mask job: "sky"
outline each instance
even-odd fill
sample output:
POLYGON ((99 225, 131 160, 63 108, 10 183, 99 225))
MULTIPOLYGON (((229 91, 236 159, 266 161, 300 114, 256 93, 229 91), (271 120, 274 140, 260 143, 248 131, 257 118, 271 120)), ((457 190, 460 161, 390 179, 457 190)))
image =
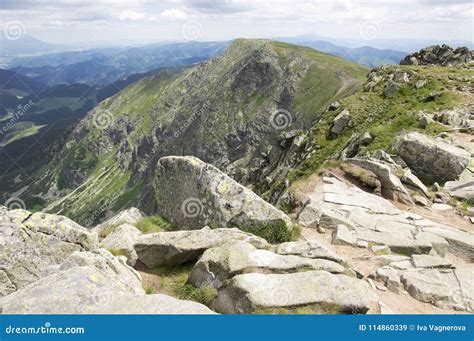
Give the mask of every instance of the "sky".
POLYGON ((420 39, 473 40, 473 0, 333 0, 168 0, 164 1, 138 0, 134 1, 86 0, 33 1, 11 0, 0 0, 0 28, 8 35, 30 35, 51 43, 79 44, 93 41, 118 43, 198 40, 202 41, 225 40, 239 37, 256 38, 313 35, 370 41, 376 39, 420 39))

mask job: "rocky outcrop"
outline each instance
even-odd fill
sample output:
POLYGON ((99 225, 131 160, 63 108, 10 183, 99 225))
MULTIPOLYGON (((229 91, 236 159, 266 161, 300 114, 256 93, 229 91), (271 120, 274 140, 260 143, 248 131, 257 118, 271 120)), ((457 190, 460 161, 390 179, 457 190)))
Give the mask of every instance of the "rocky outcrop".
POLYGON ((98 253, 86 252, 73 253, 59 268, 51 270, 50 274, 27 286, 21 290, 0 299, 0 311, 5 314, 209 314, 214 313, 203 305, 198 303, 180 300, 164 295, 146 295, 141 286, 140 276, 133 269, 129 268, 121 258, 113 257, 108 251, 103 250, 98 253))
POLYGON ((402 133, 394 143, 395 148, 398 154, 413 172, 418 176, 429 179, 433 181, 443 182, 449 180, 455 180, 464 170, 469 165, 470 159, 470 153, 441 139, 429 137, 423 134, 416 132, 402 133))
POLYGON ((76 251, 83 251, 94 250, 98 248, 97 234, 91 232, 66 217, 40 213, 31 213, 26 210, 3 210, 0 214, 0 243, 1 247, 0 268, 0 296, 6 295, 23 288, 42 277, 48 267, 62 263, 66 257, 76 251))
POLYGON ((186 230, 199 229, 207 225, 214 228, 237 227, 260 235, 264 230, 275 236, 283 234, 289 235, 292 225, 290 219, 282 212, 263 200, 250 190, 241 185, 213 166, 193 157, 164 157, 159 160, 154 181, 155 195, 159 213, 178 226, 178 228, 186 230))
POLYGON ((444 44, 442 45, 438 45, 432 46, 422 49, 418 52, 408 55, 399 63, 402 65, 417 65, 440 66, 445 66, 468 65, 471 63, 474 58, 474 52, 469 50, 467 47, 459 47, 455 49, 444 44))
POLYGON ((326 176, 323 180, 322 193, 318 190, 311 194, 311 200, 319 205, 321 212, 319 227, 325 230, 333 230, 332 243, 337 244, 349 245, 357 247, 361 241, 370 243, 374 245, 387 246, 391 252, 406 254, 435 254, 444 256, 448 251, 467 260, 473 259, 474 235, 457 229, 448 225, 442 224, 426 219, 419 215, 398 209, 387 200, 363 191, 356 187, 350 186, 335 178, 326 176))
POLYGON ((376 295, 370 289, 368 283, 358 279, 344 275, 335 275, 325 271, 307 271, 298 273, 284 274, 269 274, 253 273, 237 275, 219 292, 216 304, 218 311, 229 313, 236 313, 271 312, 280 309, 304 309, 308 313, 315 312, 338 313, 344 312, 349 313, 365 313, 377 303, 376 295))
POLYGON ((207 250, 195 265, 189 277, 189 282, 198 287, 206 285, 218 288, 222 287, 226 281, 237 275, 251 272, 256 273, 289 273, 307 270, 324 270, 333 273, 343 273, 345 269, 340 264, 326 259, 308 258, 292 255, 282 255, 266 250, 258 249, 246 242, 235 242, 212 248, 207 250))
POLYGON ((235 242, 244 240, 259 248, 270 247, 265 240, 248 233, 243 232, 236 228, 230 229, 226 228, 220 229, 212 229, 206 227, 200 230, 186 231, 164 232, 154 233, 140 236, 136 241, 134 246, 139 260, 150 268, 163 265, 179 265, 188 262, 197 260, 207 249, 221 245, 231 241, 235 242))

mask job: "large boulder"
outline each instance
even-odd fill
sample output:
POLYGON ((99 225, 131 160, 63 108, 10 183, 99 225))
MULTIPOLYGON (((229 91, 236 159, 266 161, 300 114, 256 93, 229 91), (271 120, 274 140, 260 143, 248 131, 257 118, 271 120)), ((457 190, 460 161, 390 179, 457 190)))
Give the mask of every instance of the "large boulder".
POLYGON ((213 166, 193 157, 178 157, 172 156, 161 158, 158 162, 153 184, 159 213, 175 224, 178 228, 188 230, 199 229, 207 225, 215 228, 236 227, 280 241, 288 239, 292 224, 287 215, 262 199, 249 189, 241 185, 213 166))
POLYGON ((198 303, 180 300, 164 295, 146 295, 141 287, 140 277, 121 260, 103 250, 96 254, 85 252, 75 253, 57 269, 53 270, 50 274, 27 286, 21 290, 0 299, 0 311, 5 314, 209 314, 214 313, 203 305, 198 303))
POLYGON ((143 235, 137 239, 134 246, 139 260, 150 268, 163 265, 178 265, 198 259, 207 249, 214 247, 233 241, 244 240, 259 248, 267 248, 269 246, 265 240, 235 228, 231 229, 226 228, 222 229, 212 229, 206 227, 200 230, 184 231, 162 232, 143 235))
POLYGON ((325 270, 332 273, 341 273, 345 271, 344 267, 337 263, 326 259, 307 258, 293 255, 282 255, 266 250, 258 249, 244 241, 230 243, 217 247, 206 250, 194 267, 189 277, 189 282, 199 287, 206 285, 219 288, 229 279, 239 274, 252 272, 271 273, 289 273, 304 270, 325 270))
POLYGON ((349 124, 351 120, 351 118, 350 114, 348 110, 345 109, 342 111, 334 118, 332 127, 331 128, 331 133, 335 135, 340 135, 346 128, 349 124))
POLYGON ((377 298, 370 288, 367 282, 341 274, 332 274, 326 271, 317 270, 286 274, 271 274, 251 273, 238 275, 231 279, 225 288, 219 291, 216 304, 217 310, 226 313, 245 313, 281 311, 291 311, 291 309, 306 309, 306 313, 315 312, 338 313, 342 312, 357 313, 365 313, 376 304, 377 298))
POLYGON ((450 180, 455 180, 466 168, 470 162, 470 153, 463 149, 455 146, 438 138, 433 138, 417 132, 411 132, 402 134, 398 137, 394 144, 398 154, 408 166, 416 175, 433 181, 442 182, 450 180))
POLYGON ((9 294, 26 286, 42 277, 48 267, 62 263, 69 255, 76 251, 94 250, 98 248, 97 234, 91 232, 66 217, 40 213, 33 213, 23 210, 2 210, 0 212, 0 247, 1 251, 0 264, 0 296, 9 294))

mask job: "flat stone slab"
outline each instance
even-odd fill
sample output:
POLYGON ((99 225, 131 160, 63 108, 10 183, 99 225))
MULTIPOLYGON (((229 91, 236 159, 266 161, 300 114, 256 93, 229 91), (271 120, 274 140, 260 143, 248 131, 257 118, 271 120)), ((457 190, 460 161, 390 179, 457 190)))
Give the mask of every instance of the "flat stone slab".
POLYGON ((430 303, 443 308, 450 308, 470 312, 474 312, 474 287, 472 279, 474 275, 473 267, 471 265, 451 270, 446 270, 430 269, 406 271, 402 274, 402 281, 409 294, 418 300, 423 302, 430 303))
POLYGON ((444 258, 426 255, 413 255, 412 258, 412 262, 415 268, 449 268, 453 267, 453 263, 448 260, 444 258))
POLYGON ((474 258, 474 234, 461 231, 449 226, 434 222, 424 218, 420 215, 398 209, 389 201, 376 195, 365 192, 355 186, 349 185, 334 177, 324 177, 322 186, 323 196, 311 195, 312 204, 319 205, 321 213, 319 228, 335 230, 332 239, 333 244, 349 245, 357 247, 363 243, 368 242, 369 247, 375 245, 388 246, 392 252, 403 254, 428 254, 433 251, 440 256, 444 256, 448 251, 469 260, 474 258))
POLYGON ((219 292, 216 304, 217 310, 224 313, 247 313, 272 311, 270 309, 298 307, 329 308, 333 312, 366 313, 378 299, 367 282, 344 275, 337 275, 324 271, 307 271, 298 273, 284 274, 270 274, 252 273, 239 275, 233 278, 225 288, 219 292))
POLYGON ((282 243, 275 246, 271 249, 275 252, 282 255, 296 255, 309 258, 314 258, 327 259, 342 264, 344 263, 344 259, 317 241, 315 240, 310 240, 306 241, 299 241, 282 243))

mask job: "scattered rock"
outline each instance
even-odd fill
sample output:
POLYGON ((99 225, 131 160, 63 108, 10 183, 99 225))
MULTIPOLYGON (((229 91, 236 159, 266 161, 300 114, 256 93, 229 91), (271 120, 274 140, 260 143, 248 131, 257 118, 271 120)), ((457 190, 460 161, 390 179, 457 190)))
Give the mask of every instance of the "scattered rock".
POLYGON ((333 123, 331 130, 331 133, 335 135, 340 135, 348 125, 351 120, 351 118, 350 114, 348 110, 345 109, 334 118, 333 123))
POLYGON ((348 162, 356 165, 372 172, 377 175, 382 185, 382 193, 384 197, 401 202, 405 204, 412 205, 414 204, 408 192, 399 179, 392 171, 390 166, 376 159, 369 157, 359 157, 346 160, 348 162))
POLYGON ((384 284, 388 290, 398 294, 400 293, 401 285, 399 276, 397 271, 391 267, 387 266, 378 269, 370 275, 370 277, 384 284))
POLYGON ((385 88, 384 93, 383 93, 386 98, 393 98, 400 87, 400 85, 392 81, 389 81, 385 88))
POLYGON ((112 232, 114 228, 119 226, 123 224, 136 225, 139 221, 145 215, 138 209, 134 207, 127 209, 120 212, 114 216, 97 226, 90 231, 96 232, 102 238, 106 236, 107 234, 112 232))
POLYGON ((318 226, 321 214, 320 210, 317 206, 311 203, 307 203, 303 208, 298 215, 297 220, 298 224, 302 226, 303 227, 315 228, 318 226))
MULTIPOLYGON (((43 273, 41 277, 16 291, 0 298, 0 312, 4 314, 212 314, 213 312, 203 305, 198 303, 180 300, 164 295, 146 295, 142 285, 140 275, 126 264, 124 257, 115 257, 109 252, 104 249, 93 251, 78 250, 73 252, 63 260, 61 264, 50 263, 43 273)), ((45 254, 40 254, 37 259, 52 261, 51 255, 47 258, 45 254)), ((64 223, 64 219, 47 217, 49 221, 60 221, 64 223)), ((26 269, 35 269, 28 264, 26 269)))

